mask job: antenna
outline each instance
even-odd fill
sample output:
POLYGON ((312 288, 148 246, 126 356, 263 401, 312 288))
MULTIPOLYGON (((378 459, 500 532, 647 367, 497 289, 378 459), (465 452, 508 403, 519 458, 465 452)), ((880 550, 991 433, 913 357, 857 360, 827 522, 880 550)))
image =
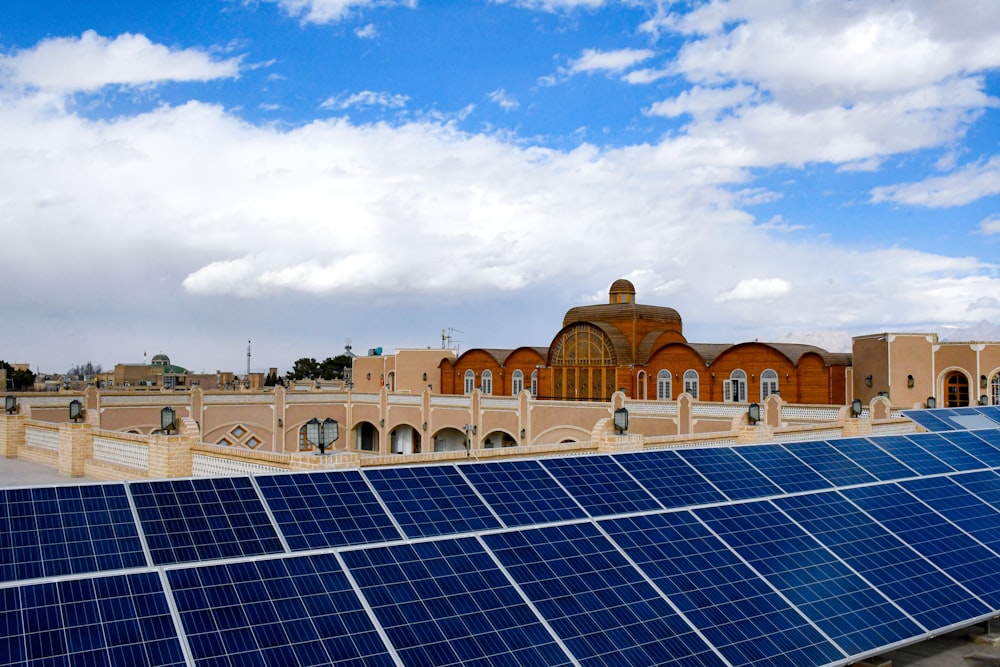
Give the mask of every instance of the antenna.
POLYGON ((248 340, 247 353, 247 371, 246 376, 248 382, 250 377, 251 359, 251 342, 252 341, 248 340))
POLYGON ((442 349, 449 349, 453 348, 458 352, 458 343, 463 342, 455 339, 453 334, 458 333, 465 333, 462 331, 449 327, 449 328, 441 330, 442 340, 442 349))

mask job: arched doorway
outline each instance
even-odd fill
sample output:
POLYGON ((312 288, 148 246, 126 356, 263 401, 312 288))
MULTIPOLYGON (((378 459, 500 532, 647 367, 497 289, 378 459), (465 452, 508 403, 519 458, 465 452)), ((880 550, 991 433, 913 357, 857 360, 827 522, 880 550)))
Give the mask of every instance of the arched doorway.
POLYGON ((421 452, 421 437, 419 432, 414 428, 406 424, 402 424, 391 430, 389 435, 390 445, 390 453, 397 454, 413 454, 421 452))
POLYGON ((482 445, 484 449, 511 447, 517 446, 517 441, 509 434, 503 431, 498 430, 492 432, 483 439, 482 445))
POLYGON ((447 427, 435 433, 432 440, 433 452, 467 451, 467 443, 469 444, 465 433, 455 428, 447 427))
POLYGON ((954 408, 955 407, 965 407, 969 405, 969 381, 965 374, 958 371, 948 373, 945 378, 945 403, 944 407, 954 408))
POLYGON ((354 428, 355 436, 355 445, 357 450, 375 452, 379 452, 379 433, 377 427, 373 424, 369 422, 361 422, 354 428))

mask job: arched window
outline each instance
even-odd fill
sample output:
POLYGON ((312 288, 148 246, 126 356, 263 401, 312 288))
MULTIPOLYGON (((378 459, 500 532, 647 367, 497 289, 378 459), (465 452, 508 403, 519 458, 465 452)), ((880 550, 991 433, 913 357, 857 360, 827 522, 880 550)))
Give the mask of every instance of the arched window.
POLYGON ((636 380, 637 390, 637 394, 636 398, 640 400, 646 400, 647 396, 647 374, 643 371, 638 371, 636 380))
POLYGON ((692 369, 688 369, 684 375, 684 391, 692 396, 693 399, 698 400, 699 398, 699 377, 698 372, 692 369))
POLYGON ((492 374, 490 370, 483 370, 481 377, 481 390, 483 394, 488 395, 492 395, 492 374))
POLYGON ((533 398, 537 398, 538 392, 538 373, 537 369, 532 372, 530 380, 530 393, 533 398))
POLYGON ((669 370, 660 370, 657 375, 657 400, 670 400, 672 396, 672 388, 671 384, 672 376, 669 370))
POLYGON ((778 375, 774 370, 768 369, 761 373, 760 388, 760 400, 763 401, 770 395, 779 393, 778 375))
POLYGON ((515 370, 512 375, 512 395, 516 396, 522 392, 524 388, 524 376, 522 370, 515 370))
POLYGON ((389 372, 387 376, 386 386, 390 392, 395 391, 395 372, 389 372))
POLYGON ((969 405, 969 384, 968 379, 963 372, 952 372, 945 378, 945 385, 946 401, 944 407, 965 407, 969 405))
POLYGON ((1000 372, 999 374, 994 375, 990 383, 990 389, 991 399, 990 404, 995 406, 1000 404, 1000 372))
POLYGON ((472 393, 475 387, 475 372, 470 369, 465 372, 464 377, 464 394, 468 395, 472 393))
POLYGON ((746 402, 747 398, 747 377, 745 372, 739 369, 737 369, 731 372, 730 378, 723 381, 723 398, 724 402, 746 402))
POLYGON ((299 451, 312 451, 315 443, 314 443, 308 439, 306 424, 299 428, 299 451))

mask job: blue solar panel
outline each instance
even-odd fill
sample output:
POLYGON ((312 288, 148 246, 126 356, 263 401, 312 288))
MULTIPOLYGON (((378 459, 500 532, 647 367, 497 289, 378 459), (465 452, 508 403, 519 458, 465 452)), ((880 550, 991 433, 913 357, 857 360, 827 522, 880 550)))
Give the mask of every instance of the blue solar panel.
POLYGON ((589 522, 485 535, 483 539, 581 665, 652 665, 657 664, 720 665, 724 664, 631 563, 589 522))
POLYGON ((232 477, 130 483, 130 488, 153 561, 156 565, 224 558, 279 553, 284 549, 256 491, 247 477, 232 477))
POLYGON ((935 474, 953 472, 954 468, 932 454, 904 435, 888 435, 871 439, 876 445, 921 475, 935 474))
POLYGON ((147 565, 135 522, 124 487, 119 484, 0 490, 0 582, 106 570, 114 570, 147 565))
POLYGON ((1000 609, 1000 557, 988 549, 895 484, 883 485, 842 490, 843 494, 918 552, 995 609, 1000 609))
POLYGON ((781 490, 743 459, 736 455, 731 448, 696 449, 678 450, 678 454, 716 486, 729 498, 734 500, 782 494, 781 490))
POLYGON ((584 518, 586 513, 537 461, 520 460, 503 462, 467 465, 460 465, 459 470, 472 483, 489 505, 507 526, 515 526, 584 518))
POLYGON ((916 475, 915 471, 909 468, 896 459, 877 447, 869 440, 862 438, 846 438, 838 440, 828 441, 832 446, 879 480, 885 481, 912 477, 916 475))
POLYGON ((984 467, 983 463, 952 443, 944 439, 940 433, 924 433, 905 436, 913 441, 939 459, 943 461, 957 471, 977 470, 984 467))
POLYGON ((978 432, 960 431, 941 433, 941 437, 951 442, 972 456, 981 461, 987 467, 1000 467, 1000 450, 978 436, 978 432))
POLYGON ((721 653, 733 667, 792 667, 826 664, 844 658, 843 654, 717 538, 687 512, 628 517, 602 521, 601 525, 632 559, 721 653))
POLYGON ((622 466, 667 508, 720 502, 727 500, 724 495, 673 451, 661 450, 617 455, 613 457, 622 466))
POLYGON ((541 462, 585 509, 593 516, 609 515, 656 509, 661 509, 661 505, 629 475, 611 456, 578 456, 561 458, 543 459, 541 462))
POLYGON ((988 429, 986 430, 978 430, 974 432, 975 435, 995 447, 1000 449, 1000 429, 988 429))
POLYGON ((322 554, 313 556, 274 558, 168 570, 167 575, 193 657, 199 665, 331 665, 358 667, 369 665, 394 665, 392 658, 333 554, 322 554))
POLYGON ((287 475, 257 476, 256 481, 290 549, 294 551, 387 541, 402 538, 390 518, 358 471, 345 471, 287 475))
POLYGON ((991 609, 932 565, 919 554, 872 520, 839 494, 831 492, 775 499, 775 504, 857 572, 878 588, 928 630, 938 630, 987 613, 991 609))
POLYGON ((500 523, 473 489, 452 466, 429 466, 423 467, 372 469, 364 473, 404 532, 411 537, 432 536, 481 530, 500 527, 500 523))
POLYGON ((17 586, 0 590, 0 659, 6 665, 78 665, 181 666, 186 664, 159 577, 155 573, 144 572, 127 575, 65 580, 17 586))
POLYGON ((966 489, 947 477, 937 477, 906 481, 900 485, 954 524, 1000 554, 1000 511, 975 496, 966 489))
POLYGON ((796 443, 785 445, 789 451, 831 482, 836 486, 844 486, 876 481, 872 475, 843 455, 827 442, 823 441, 812 441, 796 443))
POLYGON ((994 471, 981 471, 952 476, 953 480, 996 509, 1000 510, 1000 474, 994 471))
POLYGON ((739 447, 733 450, 760 471, 783 490, 788 493, 831 488, 831 483, 805 464, 784 447, 771 444, 739 447))
POLYGON ((925 410, 906 410, 901 413, 905 416, 931 432, 938 432, 950 430, 954 430, 957 426, 940 418, 935 411, 925 410))
POLYGON ((743 557, 848 654, 858 654, 878 649, 922 634, 922 629, 848 567, 775 508, 769 501, 701 508, 692 511, 743 557))
POLYGON ((477 540, 466 537, 343 552, 342 557, 399 656, 406 665, 567 665, 570 660, 477 540))

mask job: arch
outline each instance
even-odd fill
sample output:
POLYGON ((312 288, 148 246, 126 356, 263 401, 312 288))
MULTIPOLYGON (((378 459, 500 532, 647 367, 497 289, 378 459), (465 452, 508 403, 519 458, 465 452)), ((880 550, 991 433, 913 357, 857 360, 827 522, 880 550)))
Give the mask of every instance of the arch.
POLYGON ((481 390, 484 395, 492 395, 493 383, 493 373, 487 369, 481 372, 481 390))
POLYGON ((647 400, 647 375, 645 371, 640 370, 637 374, 636 384, 637 394, 636 398, 639 400, 647 400))
POLYGON ((606 333, 597 326, 587 323, 576 323, 565 328, 556 338, 552 346, 550 356, 550 366, 616 366, 616 356, 613 343, 606 333))
POLYGON ((386 386, 390 392, 395 392, 395 381, 396 377, 395 375, 395 371, 389 371, 386 377, 386 386))
POLYGON ((524 390, 524 374, 520 369, 514 371, 511 377, 511 395, 516 396, 524 390))
POLYGON ((530 379, 530 393, 532 398, 537 398, 538 392, 538 371, 537 369, 532 372, 530 379))
POLYGON ((779 378, 777 372, 772 369, 765 369, 760 376, 760 400, 763 401, 770 395, 775 394, 780 394, 779 385, 779 378))
POLYGON ((389 450, 391 454, 415 454, 421 452, 421 436, 419 430, 415 427, 405 423, 401 423, 394 427, 389 434, 389 450))
POLYGON ((482 446, 484 449, 503 448, 514 447, 518 444, 514 436, 506 431, 501 429, 497 429, 489 433, 482 441, 482 446))
POLYGON ((657 375, 657 400, 671 400, 672 396, 672 375, 670 371, 665 369, 659 371, 657 375))
POLYGON ((467 369, 464 374, 463 385, 463 393, 466 395, 470 395, 475 387, 475 372, 471 369, 467 369))
POLYGON ((743 403, 747 401, 747 375, 742 369, 734 369, 730 374, 730 378, 723 381, 723 402, 730 402, 743 403))
POLYGON ((970 381, 968 376, 964 371, 958 370, 947 371, 943 379, 944 388, 944 407, 952 408, 957 407, 965 407, 969 405, 970 393, 970 381))
POLYGON ((445 427, 434 433, 432 440, 432 451, 437 452, 466 451, 466 434, 458 429, 453 427, 445 427))
POLYGON ((700 377, 697 371, 693 369, 689 369, 684 373, 683 382, 683 391, 691 396, 694 400, 699 400, 700 384, 700 377))
POLYGON ((367 421, 361 421, 355 425, 353 429, 355 449, 362 451, 376 452, 380 451, 379 434, 378 428, 372 423, 367 421))
POLYGON ((1000 371, 993 373, 992 379, 989 382, 989 388, 990 388, 988 401, 990 405, 1000 405, 1000 371))

